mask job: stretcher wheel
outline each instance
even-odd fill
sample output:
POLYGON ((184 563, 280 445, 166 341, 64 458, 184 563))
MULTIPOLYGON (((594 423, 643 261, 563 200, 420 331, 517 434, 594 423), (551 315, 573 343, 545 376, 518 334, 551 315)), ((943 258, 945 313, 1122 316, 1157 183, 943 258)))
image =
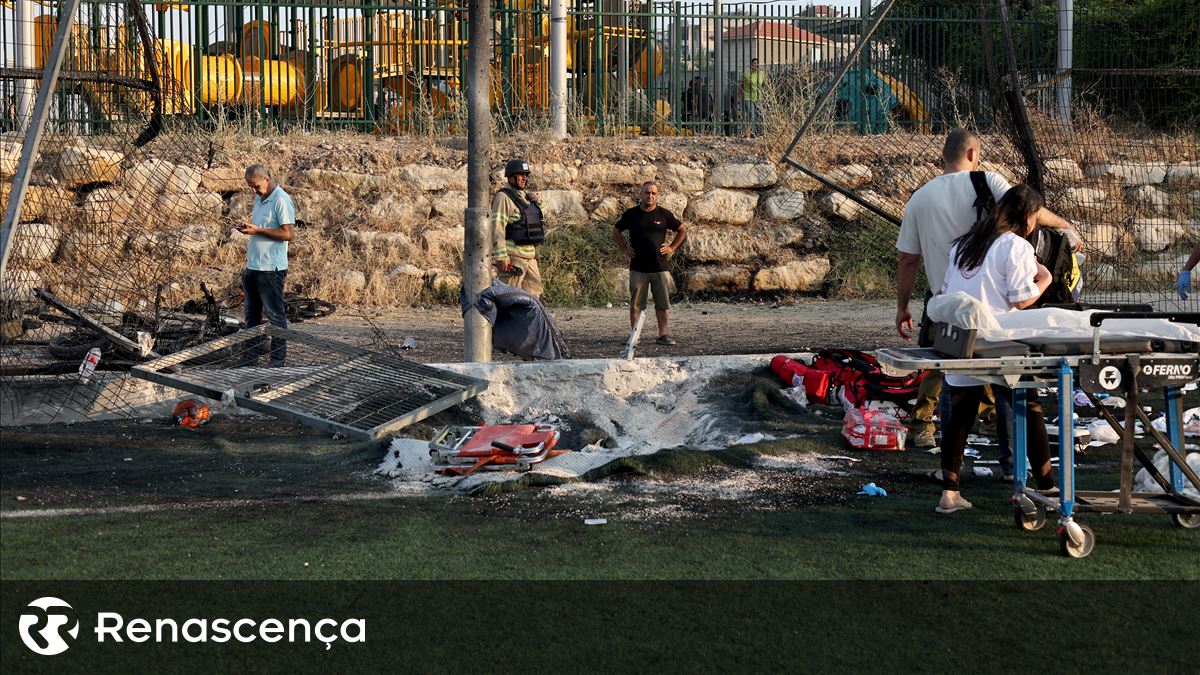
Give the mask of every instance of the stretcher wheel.
POLYGON ((1019 528, 1025 531, 1036 531, 1041 529, 1045 524, 1047 520, 1047 512, 1044 506, 1036 502, 1032 502, 1034 514, 1027 514, 1025 508, 1019 503, 1013 506, 1014 521, 1019 528))
POLYGON ((1200 526, 1200 514, 1188 514, 1176 513, 1171 515, 1175 524, 1186 529, 1194 529, 1200 526))
POLYGON ((1059 531, 1060 549, 1061 553, 1065 556, 1073 558, 1083 558, 1088 556, 1093 550, 1095 543, 1095 536, 1092 530, 1088 526, 1079 524, 1078 526, 1082 533, 1082 541, 1078 544, 1072 542, 1067 532, 1065 527, 1060 527, 1059 531))

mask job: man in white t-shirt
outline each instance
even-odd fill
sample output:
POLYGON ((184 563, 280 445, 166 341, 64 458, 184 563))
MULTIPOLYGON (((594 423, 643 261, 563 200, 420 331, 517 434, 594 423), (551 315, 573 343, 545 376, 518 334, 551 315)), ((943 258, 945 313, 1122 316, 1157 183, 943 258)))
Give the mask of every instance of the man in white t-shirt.
MULTIPOLYGON (((976 221, 976 193, 969 173, 977 170, 980 163, 981 144, 978 135, 966 129, 956 129, 948 135, 943 148, 943 173, 919 188, 908 201, 896 245, 900 253, 897 275, 898 296, 895 325, 900 335, 908 341, 914 324, 909 308, 912 293, 922 261, 932 294, 938 293, 949 262, 949 253, 953 240, 966 233, 976 221)), ((917 447, 932 447, 935 443, 932 415, 941 389, 941 373, 933 372, 924 379, 914 413, 913 439, 917 447)), ((1038 215, 1038 225, 1066 229, 1077 251, 1083 243, 1069 222, 1043 207, 1038 215)), ((1011 186, 1001 175, 984 171, 984 178, 997 202, 1011 186)), ((982 414, 983 419, 993 418, 993 414, 982 414)))

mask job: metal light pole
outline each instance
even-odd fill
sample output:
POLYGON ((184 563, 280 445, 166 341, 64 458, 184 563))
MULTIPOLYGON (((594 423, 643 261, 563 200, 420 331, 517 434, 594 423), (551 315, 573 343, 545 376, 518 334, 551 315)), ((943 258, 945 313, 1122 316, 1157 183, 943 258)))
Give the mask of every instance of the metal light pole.
MULTIPOLYGON (((20 68, 35 68, 34 29, 34 0, 16 0, 14 7, 15 13, 16 35, 14 36, 16 51, 16 65, 20 68)), ((31 80, 16 80, 17 98, 18 127, 22 132, 28 129, 34 105, 35 85, 31 80)))
POLYGON ((724 111, 727 101, 724 83, 724 79, 722 55, 722 34, 723 28, 721 19, 722 7, 722 0, 714 0, 713 7, 713 15, 711 19, 713 26, 713 69, 714 117, 715 131, 719 136, 722 132, 724 111))
POLYGON ((550 98, 551 136, 558 140, 566 139, 567 133, 566 60, 567 52, 567 33, 566 0, 551 0, 550 41, 550 76, 549 80, 550 98))
POLYGON ((619 29, 617 62, 617 85, 619 94, 618 99, 620 107, 619 122, 622 127, 620 135, 624 136, 626 127, 629 123, 628 116, 630 82, 629 77, 629 41, 628 36, 630 27, 629 18, 629 5, 628 0, 622 0, 618 5, 620 12, 618 23, 619 29))
POLYGON ((0 281, 2 281, 12 249, 12 244, 19 225, 23 201, 30 179, 61 68, 65 58, 72 27, 79 7, 80 0, 63 0, 58 6, 59 21, 54 43, 46 58, 42 81, 25 126, 26 131, 17 171, 13 178, 8 202, 0 229, 0 281))
MULTIPOLYGON (((1058 25, 1057 68, 1060 77, 1069 72, 1073 66, 1073 0, 1059 0, 1058 25)), ((1057 115, 1063 128, 1070 129, 1071 125, 1071 116, 1072 82, 1070 77, 1066 76, 1061 79, 1056 88, 1057 102, 1057 115)))
POLYGON ((469 0, 468 116, 468 204, 465 215, 463 286, 466 292, 468 308, 464 315, 464 359, 473 362, 490 362, 492 353, 491 327, 474 306, 479 295, 490 283, 489 260, 492 246, 488 215, 490 190, 489 159, 492 142, 490 99, 490 74, 492 26, 489 0, 469 0))

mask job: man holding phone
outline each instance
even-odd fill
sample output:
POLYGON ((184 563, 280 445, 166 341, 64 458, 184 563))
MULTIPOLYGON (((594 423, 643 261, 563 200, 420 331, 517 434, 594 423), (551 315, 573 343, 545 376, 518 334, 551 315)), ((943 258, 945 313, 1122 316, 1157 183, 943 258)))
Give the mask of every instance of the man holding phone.
MULTIPOLYGON (((256 195, 250 220, 237 226, 236 231, 250 237, 247 249, 247 264, 243 276, 245 327, 250 328, 261 324, 264 316, 273 326, 287 328, 283 289, 288 267, 288 242, 292 240, 295 221, 295 211, 292 199, 274 180, 265 165, 253 164, 245 170, 245 180, 256 195)), ((272 339, 269 364, 273 367, 283 366, 286 356, 286 340, 272 339)), ((260 342, 255 342, 248 349, 243 359, 244 365, 251 365, 257 361, 260 342)))

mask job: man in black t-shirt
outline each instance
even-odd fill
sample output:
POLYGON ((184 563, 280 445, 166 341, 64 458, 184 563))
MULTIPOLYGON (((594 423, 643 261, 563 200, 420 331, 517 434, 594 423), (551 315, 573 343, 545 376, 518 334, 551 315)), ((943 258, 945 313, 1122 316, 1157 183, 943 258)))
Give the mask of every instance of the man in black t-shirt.
POLYGON ((659 336, 655 342, 672 347, 676 342, 668 333, 669 294, 668 289, 668 260, 686 239, 686 228, 670 211, 658 206, 659 187, 653 180, 642 184, 639 205, 626 211, 614 226, 612 234, 614 240, 623 252, 630 257, 630 319, 632 328, 647 305, 648 295, 653 294, 659 336), (666 243, 667 230, 675 232, 671 243, 666 243), (627 242, 623 232, 630 233, 627 242))

